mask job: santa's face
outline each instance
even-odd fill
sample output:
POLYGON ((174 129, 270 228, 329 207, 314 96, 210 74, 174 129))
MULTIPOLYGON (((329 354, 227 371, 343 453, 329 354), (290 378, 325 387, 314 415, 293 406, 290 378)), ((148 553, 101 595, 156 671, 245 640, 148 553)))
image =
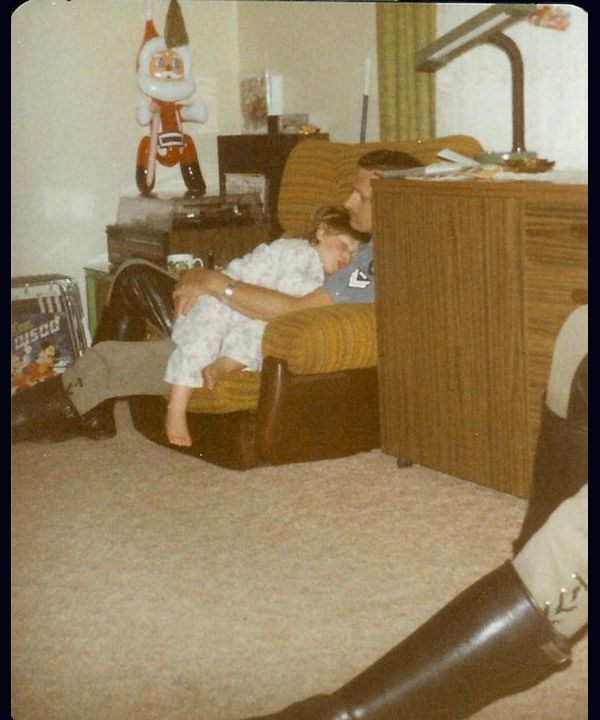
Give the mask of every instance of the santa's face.
POLYGON ((168 49, 165 44, 164 39, 159 37, 149 41, 143 47, 140 53, 137 83, 140 90, 149 97, 166 102, 173 102, 180 101, 192 95, 195 89, 195 82, 190 76, 191 59, 188 47, 172 48, 168 49))
POLYGON ((156 53, 150 58, 149 69, 149 74, 158 79, 171 79, 176 81, 182 79, 184 75, 184 61, 180 54, 175 49, 167 49, 156 53))

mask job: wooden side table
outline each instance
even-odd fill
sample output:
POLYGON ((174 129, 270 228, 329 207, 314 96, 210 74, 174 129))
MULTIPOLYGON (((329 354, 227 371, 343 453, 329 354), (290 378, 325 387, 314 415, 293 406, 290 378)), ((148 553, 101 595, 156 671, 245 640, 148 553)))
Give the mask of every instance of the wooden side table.
POLYGON ((226 193, 226 173, 256 173, 264 175, 267 181, 265 208, 268 222, 271 227, 271 237, 277 237, 282 229, 278 221, 277 202, 282 175, 287 157, 295 146, 304 139, 328 141, 330 136, 325 133, 316 133, 311 135, 293 134, 271 132, 263 134, 229 135, 217 136, 218 147, 219 183, 221 196, 226 193))
POLYGON ((126 221, 107 226, 108 259, 114 269, 129 258, 143 258, 165 267, 168 254, 191 253, 200 258, 208 268, 211 262, 223 266, 231 260, 253 250, 257 245, 270 239, 270 230, 265 220, 259 193, 238 194, 207 196, 195 199, 177 198, 126 198, 126 221))
POLYGON ((151 230, 146 227, 132 224, 107 226, 108 262, 89 264, 85 267, 86 292, 88 312, 88 325, 93 335, 106 301, 113 273, 123 261, 133 258, 143 258, 165 268, 167 254, 190 253, 202 259, 206 267, 223 267, 231 260, 249 253, 260 244, 270 240, 269 226, 261 218, 257 218, 242 217, 240 222, 219 223, 214 225, 192 221, 174 221, 171 230, 151 230))
POLYGON ((269 225, 262 223, 248 223, 237 225, 227 225, 211 228, 198 228, 191 224, 176 224, 169 234, 169 254, 190 253, 202 259, 207 268, 210 260, 218 267, 223 267, 231 260, 244 255, 250 252, 261 243, 270 241, 269 225))
POLYGON ((382 446, 384 452, 523 497, 528 497, 544 392, 547 384, 555 338, 565 319, 587 293, 587 185, 521 181, 501 182, 397 180, 374 181, 374 257, 377 280, 376 303, 379 356, 379 382, 382 446))

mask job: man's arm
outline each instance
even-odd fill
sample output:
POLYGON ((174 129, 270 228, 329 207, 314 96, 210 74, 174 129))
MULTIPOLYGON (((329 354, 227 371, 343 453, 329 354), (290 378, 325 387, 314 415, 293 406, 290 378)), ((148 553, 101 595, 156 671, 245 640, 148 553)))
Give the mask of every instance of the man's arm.
MULTIPOLYGON (((267 321, 281 315, 295 311, 333 304, 332 299, 321 287, 304 296, 296 297, 270 289, 240 281, 236 283, 233 293, 229 299, 229 306, 248 317, 267 321)), ((187 313, 196 299, 202 295, 210 295, 221 301, 231 278, 215 270, 205 270, 201 268, 194 268, 184 273, 173 294, 176 317, 187 313)))

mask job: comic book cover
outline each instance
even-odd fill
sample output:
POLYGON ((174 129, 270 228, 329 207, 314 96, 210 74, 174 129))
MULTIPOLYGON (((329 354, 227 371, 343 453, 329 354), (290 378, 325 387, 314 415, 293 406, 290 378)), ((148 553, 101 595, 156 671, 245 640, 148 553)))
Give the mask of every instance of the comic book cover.
POLYGON ((66 298, 63 289, 58 285, 48 284, 39 288, 12 288, 11 349, 11 395, 26 387, 30 386, 61 373, 76 360, 82 351, 80 340, 74 334, 74 324, 82 320, 74 316, 73 303, 66 298))

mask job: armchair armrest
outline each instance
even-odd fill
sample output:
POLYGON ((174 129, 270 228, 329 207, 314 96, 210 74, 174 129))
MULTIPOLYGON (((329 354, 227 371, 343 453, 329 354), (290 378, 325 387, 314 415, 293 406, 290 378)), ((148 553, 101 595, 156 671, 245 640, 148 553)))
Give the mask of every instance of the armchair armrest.
POLYGON ((334 305, 286 314, 269 322, 263 336, 263 356, 286 360, 289 371, 296 374, 315 374, 371 367, 377 365, 377 346, 375 312, 375 305, 370 303, 334 305))

